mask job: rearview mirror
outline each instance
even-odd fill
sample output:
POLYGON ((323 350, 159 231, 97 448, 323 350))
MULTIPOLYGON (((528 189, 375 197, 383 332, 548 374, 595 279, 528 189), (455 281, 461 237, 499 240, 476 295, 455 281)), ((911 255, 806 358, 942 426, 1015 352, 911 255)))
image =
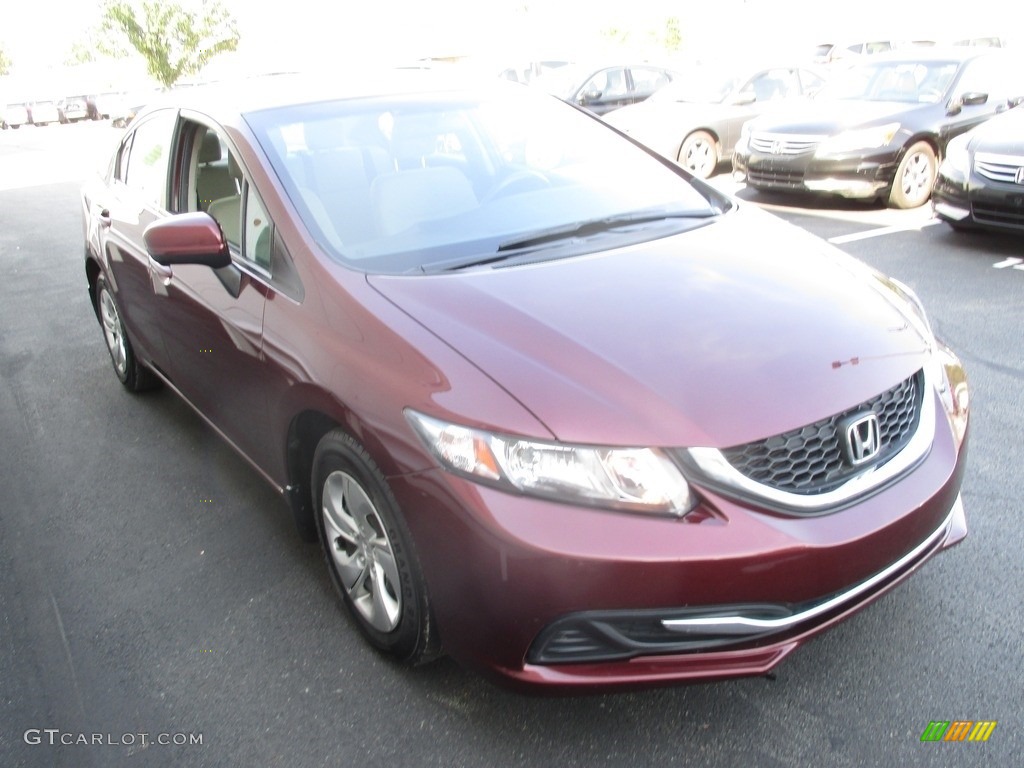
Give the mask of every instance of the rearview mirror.
POLYGON ((198 264, 217 269, 231 264, 230 253, 219 224, 205 211, 180 214, 159 220, 149 225, 142 234, 150 257, 159 264, 166 266, 181 264, 198 264))

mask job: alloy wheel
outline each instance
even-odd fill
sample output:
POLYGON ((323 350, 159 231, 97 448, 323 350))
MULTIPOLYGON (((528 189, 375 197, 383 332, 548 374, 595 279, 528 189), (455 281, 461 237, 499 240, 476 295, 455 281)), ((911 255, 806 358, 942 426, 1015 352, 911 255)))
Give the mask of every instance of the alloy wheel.
POLYGON ((370 626, 384 634, 397 628, 401 615, 400 577, 392 545, 379 513, 363 487, 348 472, 334 471, 325 479, 322 500, 322 513, 328 549, 342 586, 355 609, 370 626))

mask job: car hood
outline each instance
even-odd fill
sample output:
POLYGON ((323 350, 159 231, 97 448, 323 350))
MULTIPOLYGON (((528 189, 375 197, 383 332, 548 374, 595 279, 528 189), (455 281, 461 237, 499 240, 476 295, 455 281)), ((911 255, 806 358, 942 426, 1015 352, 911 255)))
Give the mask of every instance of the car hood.
MULTIPOLYGON (((922 368, 929 346, 868 269, 819 240, 768 215, 745 206, 700 229, 630 247, 532 265, 421 276, 368 275, 368 282, 388 299, 468 359, 539 418, 558 440, 592 444, 728 447, 802 426, 864 402, 922 368)), ((472 418, 472 393, 464 393, 467 418, 472 418)))
POLYGON ((849 129, 882 125, 892 122, 922 122, 919 116, 942 107, 934 104, 911 104, 900 102, 887 102, 848 100, 830 101, 809 101, 782 112, 759 117, 751 125, 751 130, 774 133, 810 135, 834 135, 849 129))
POLYGON ((1017 107, 1006 113, 990 119, 972 131, 970 143, 972 150, 977 151, 1018 156, 1024 154, 1024 107, 1017 107))

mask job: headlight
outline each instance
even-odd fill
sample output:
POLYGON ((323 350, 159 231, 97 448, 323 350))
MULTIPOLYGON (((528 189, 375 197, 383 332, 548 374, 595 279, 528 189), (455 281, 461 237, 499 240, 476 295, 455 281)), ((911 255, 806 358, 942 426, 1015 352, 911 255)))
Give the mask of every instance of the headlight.
MULTIPOLYGON (((968 135, 961 135, 951 140, 947 145, 944 158, 942 165, 947 167, 953 171, 955 175, 966 177, 970 175, 970 157, 968 149, 970 138, 968 135)), ((948 173, 944 175, 952 175, 948 173)))
POLYGON ((958 446, 962 443, 967 429, 970 407, 970 395, 965 373, 961 363, 954 353, 940 341, 936 339, 921 300, 911 288, 897 279, 889 277, 879 277, 882 284, 912 309, 911 320, 929 346, 929 379, 933 382, 942 401, 958 446))
POLYGON ((406 415, 414 429, 445 469, 473 480, 520 493, 569 503, 623 510, 683 516, 697 504, 688 484, 675 464, 661 451, 651 448, 622 448, 583 446, 523 439, 495 434, 444 422, 407 409, 406 415))
POLYGON ((835 155, 859 150, 883 147, 889 144, 900 128, 900 123, 891 123, 886 125, 872 128, 847 131, 824 140, 817 148, 817 155, 835 155))
POLYGON ((922 301, 915 291, 898 279, 886 276, 882 281, 888 288, 901 298, 914 310, 914 318, 917 322, 918 333, 930 344, 934 346, 935 338, 922 301))

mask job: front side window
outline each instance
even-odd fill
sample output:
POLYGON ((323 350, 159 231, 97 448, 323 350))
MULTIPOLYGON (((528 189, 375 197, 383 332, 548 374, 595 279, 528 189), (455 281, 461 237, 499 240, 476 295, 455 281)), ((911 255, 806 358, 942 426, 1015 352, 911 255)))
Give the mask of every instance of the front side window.
MULTIPOLYGON (((672 219, 668 229, 686 228, 685 218, 710 218, 724 203, 693 187, 681 174, 614 133, 605 124, 549 96, 511 84, 498 93, 444 94, 317 103, 251 113, 246 117, 309 231, 328 252, 348 265, 370 272, 427 272, 446 262, 505 254, 525 239, 585 223, 587 230, 631 216, 636 224, 607 225, 638 239, 666 236, 665 217, 672 219)), ((591 232, 579 250, 604 248, 601 235, 591 232)))
POLYGON ((1009 98, 1024 96, 1024 80, 1020 59, 993 55, 979 58, 972 61, 966 66, 953 96, 961 97, 967 94, 983 93, 988 95, 987 103, 994 107, 1004 103, 1009 98))
POLYGON ((602 100, 608 100, 627 97, 628 93, 628 86, 625 69, 619 68, 612 68, 597 73, 580 89, 580 96, 586 98, 593 94, 600 94, 598 98, 602 100))
POLYGON ((186 183, 183 188, 184 210, 206 212, 217 221, 232 252, 243 259, 269 271, 271 262, 272 226, 268 215, 254 188, 245 177, 237 157, 222 133, 214 128, 196 123, 186 122, 182 133, 187 137, 186 183))
POLYGON ((168 162, 172 137, 176 119, 176 113, 170 109, 156 113, 137 127, 134 131, 126 166, 122 163, 121 172, 123 181, 140 196, 145 205, 158 210, 167 209, 168 162))

